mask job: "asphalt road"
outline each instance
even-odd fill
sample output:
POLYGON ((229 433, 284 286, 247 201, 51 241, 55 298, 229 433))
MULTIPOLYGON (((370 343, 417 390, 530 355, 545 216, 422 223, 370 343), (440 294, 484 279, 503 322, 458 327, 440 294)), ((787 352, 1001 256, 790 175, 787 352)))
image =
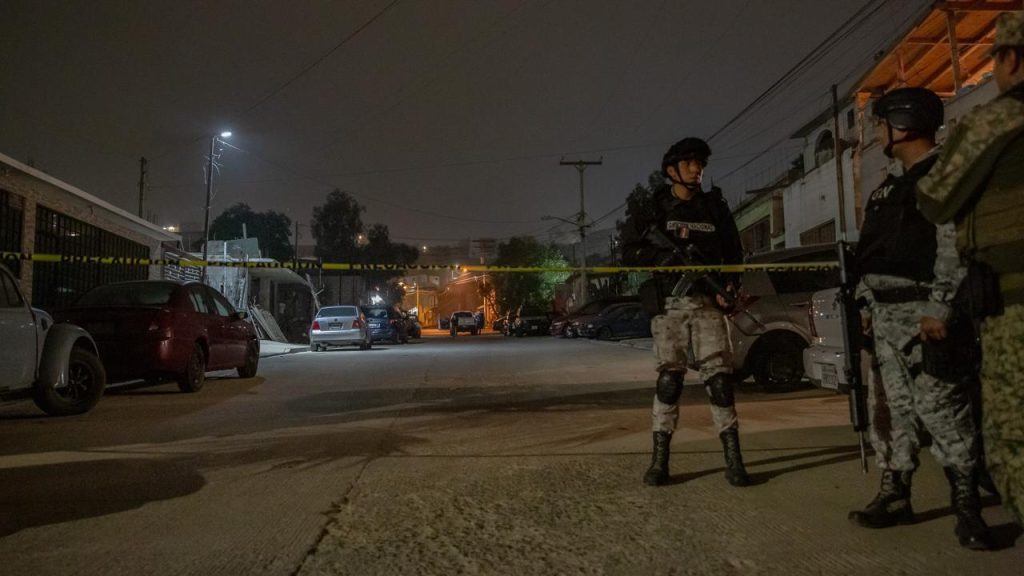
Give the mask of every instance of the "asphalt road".
POLYGON ((917 478, 915 503, 923 522, 876 533, 848 525, 845 511, 868 502, 878 479, 859 473, 854 436, 848 431, 844 398, 813 389, 774 395, 745 390, 739 395, 744 447, 757 486, 741 490, 727 487, 703 392, 698 385, 684 393, 683 423, 674 440, 673 485, 653 490, 639 483, 649 455, 649 407, 654 371, 650 352, 609 343, 462 335, 430 337, 408 345, 285 355, 263 359, 258 378, 243 380, 227 375, 211 380, 199 394, 179 394, 174 386, 123 387, 110 391, 91 414, 72 418, 42 418, 31 402, 0 405, 0 570, 1 574, 275 574, 838 574, 1017 574, 1024 557, 1020 532, 989 497, 985 515, 996 528, 1003 551, 972 555, 956 547, 943 479, 929 456, 917 478))

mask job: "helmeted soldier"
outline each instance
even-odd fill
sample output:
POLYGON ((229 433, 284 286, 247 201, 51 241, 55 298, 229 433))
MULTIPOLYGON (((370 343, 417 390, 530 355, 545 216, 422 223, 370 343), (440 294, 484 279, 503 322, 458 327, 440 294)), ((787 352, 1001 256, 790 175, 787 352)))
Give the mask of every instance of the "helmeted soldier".
MULTIPOLYGON (((688 365, 697 365, 710 401, 713 419, 722 443, 727 467, 725 475, 729 483, 736 486, 746 486, 750 483, 741 457, 733 385, 729 365, 731 347, 724 311, 728 301, 714 287, 734 293, 739 287, 738 275, 718 275, 695 279, 684 293, 672 294, 678 275, 661 274, 650 284, 656 295, 644 300, 655 302, 648 311, 654 316, 651 323, 658 374, 653 405, 653 452, 651 465, 643 477, 644 484, 655 486, 666 484, 669 479, 670 442, 678 420, 678 405, 688 365)), ((702 175, 712 151, 702 139, 690 137, 675 143, 662 158, 662 174, 672 183, 669 189, 657 193, 653 199, 654 209, 651 213, 631 215, 623 229, 623 261, 629 265, 652 265, 681 264, 672 257, 682 251, 698 257, 704 265, 742 263, 743 253, 733 216, 719 190, 702 191, 702 175)))
POLYGON ((850 513, 850 520, 864 527, 879 528, 912 522, 911 478, 918 465, 918 421, 933 436, 932 453, 944 468, 952 490, 952 506, 957 518, 955 531, 961 545, 977 550, 989 548, 988 529, 981 516, 978 482, 977 434, 964 384, 974 366, 969 361, 955 362, 952 346, 969 347, 971 343, 957 340, 963 331, 957 326, 951 303, 966 274, 955 247, 955 231, 952 225, 934 226, 917 209, 916 184, 937 161, 936 133, 944 121, 943 103, 932 91, 922 88, 900 88, 880 97, 872 107, 878 123, 878 134, 886 155, 902 163, 903 175, 891 175, 869 196, 856 254, 861 279, 857 296, 868 303, 863 313, 864 330, 872 335, 884 393, 884 403, 874 402, 871 435, 882 477, 878 496, 863 510, 850 513), (887 418, 879 418, 887 410, 887 418))
POLYGON ((996 38, 992 51, 994 62, 993 74, 1001 96, 966 115, 951 133, 941 157, 932 172, 920 182, 918 199, 923 214, 934 223, 955 223, 957 247, 971 262, 970 303, 978 318, 985 320, 981 330, 983 419, 982 423, 988 466, 1002 496, 1004 505, 1015 517, 1018 523, 1024 524, 1024 353, 1024 198, 1024 11, 1002 13, 996 22, 996 38))

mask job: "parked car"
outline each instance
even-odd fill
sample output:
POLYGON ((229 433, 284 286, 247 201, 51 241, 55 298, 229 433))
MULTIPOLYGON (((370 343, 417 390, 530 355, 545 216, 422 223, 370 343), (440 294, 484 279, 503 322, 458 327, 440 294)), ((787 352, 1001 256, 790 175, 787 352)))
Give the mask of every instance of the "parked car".
POLYGON ((844 338, 842 324, 840 295, 838 287, 814 292, 811 298, 811 305, 808 312, 812 341, 810 346, 803 351, 804 370, 809 380, 816 386, 842 391, 846 391, 848 387, 844 370, 845 364, 844 338))
MULTIPOLYGON (((734 373, 753 376, 756 383, 766 389, 786 389, 798 384, 804 379, 803 350, 810 344, 811 336, 807 312, 812 294, 817 291, 838 286, 838 271, 795 271, 789 270, 767 271, 759 270, 744 273, 742 280, 746 301, 743 310, 730 316, 733 349, 732 366, 734 373)), ((834 244, 821 244, 774 251, 749 258, 748 263, 759 264, 801 262, 835 262, 836 256, 834 244)))
POLYGON ((158 380, 166 376, 173 377, 183 392, 197 392, 204 386, 206 371, 235 369, 242 379, 256 376, 259 359, 259 339, 245 312, 236 310, 219 291, 200 283, 163 280, 148 280, 116 283, 96 287, 82 295, 72 306, 58 314, 57 320, 83 326, 94 338, 111 382, 138 379, 158 380))
POLYGON ((508 313, 503 315, 499 316, 492 321, 492 330, 505 334, 508 323, 508 313))
POLYGON ((637 303, 612 304, 590 319, 583 328, 583 333, 586 337, 607 340, 618 338, 645 338, 651 336, 650 323, 650 318, 641 304, 637 303))
POLYGON ((330 346, 358 345, 363 351, 371 348, 372 340, 369 326, 366 318, 357 306, 345 305, 347 306, 330 306, 319 308, 310 327, 309 336, 311 350, 315 352, 326 349, 330 346))
POLYGON ((613 304, 629 302, 638 302, 638 297, 634 296, 618 297, 604 298, 592 301, 565 315, 558 316, 552 319, 551 325, 549 333, 553 336, 572 337, 579 336, 571 329, 573 321, 585 316, 592 316, 597 314, 610 305, 613 304))
POLYGON ((408 325, 398 310, 391 306, 379 305, 367 305, 360 308, 369 325, 372 342, 383 341, 388 341, 398 344, 408 343, 408 325))
POLYGON ((39 408, 51 415, 68 415, 84 413, 93 408, 102 396, 106 383, 106 373, 93 338, 83 328, 69 324, 54 324, 52 317, 44 311, 30 308, 14 277, 4 266, 0 265, 0 343, 0 399, 13 399, 30 396, 39 408))
POLYGON ((513 319, 509 328, 509 334, 519 337, 534 335, 549 334, 552 313, 540 309, 528 307, 520 307, 513 319))
POLYGON ((417 316, 412 314, 406 316, 406 320, 408 327, 408 333, 410 338, 418 339, 422 338, 422 326, 417 316))
POLYGON ((456 311, 449 318, 450 335, 455 338, 458 332, 468 332, 472 335, 477 335, 479 331, 477 323, 477 319, 473 313, 469 311, 456 311))

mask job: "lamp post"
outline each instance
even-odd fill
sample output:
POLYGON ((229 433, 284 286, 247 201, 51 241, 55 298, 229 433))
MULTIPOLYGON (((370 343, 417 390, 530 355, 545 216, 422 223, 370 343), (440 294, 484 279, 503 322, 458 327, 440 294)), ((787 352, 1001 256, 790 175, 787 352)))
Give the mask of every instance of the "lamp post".
POLYGON ((207 266, 209 233, 211 201, 212 193, 214 158, 216 151, 216 145, 219 139, 226 139, 231 137, 232 133, 229 131, 223 131, 219 136, 215 135, 211 137, 207 171, 205 213, 204 222, 203 247, 202 258, 204 262, 202 273, 203 281, 207 277, 207 266))

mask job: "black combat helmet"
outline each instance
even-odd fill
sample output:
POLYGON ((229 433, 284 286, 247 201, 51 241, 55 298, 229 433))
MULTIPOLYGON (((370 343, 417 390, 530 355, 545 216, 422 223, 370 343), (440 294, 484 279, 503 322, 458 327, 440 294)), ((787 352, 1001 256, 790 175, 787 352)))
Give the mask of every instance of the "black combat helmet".
POLYGON ((944 122, 944 106, 942 100, 933 92, 925 88, 915 87, 908 87, 894 90, 886 94, 874 102, 872 109, 873 115, 886 121, 894 129, 930 136, 937 132, 944 122))
POLYGON ((669 177, 667 170, 670 166, 675 167, 680 161, 696 159, 706 165, 707 161, 711 154, 711 149, 705 141, 699 138, 693 137, 687 137, 677 142, 669 148, 663 157, 662 164, 662 172, 665 177, 669 177))

